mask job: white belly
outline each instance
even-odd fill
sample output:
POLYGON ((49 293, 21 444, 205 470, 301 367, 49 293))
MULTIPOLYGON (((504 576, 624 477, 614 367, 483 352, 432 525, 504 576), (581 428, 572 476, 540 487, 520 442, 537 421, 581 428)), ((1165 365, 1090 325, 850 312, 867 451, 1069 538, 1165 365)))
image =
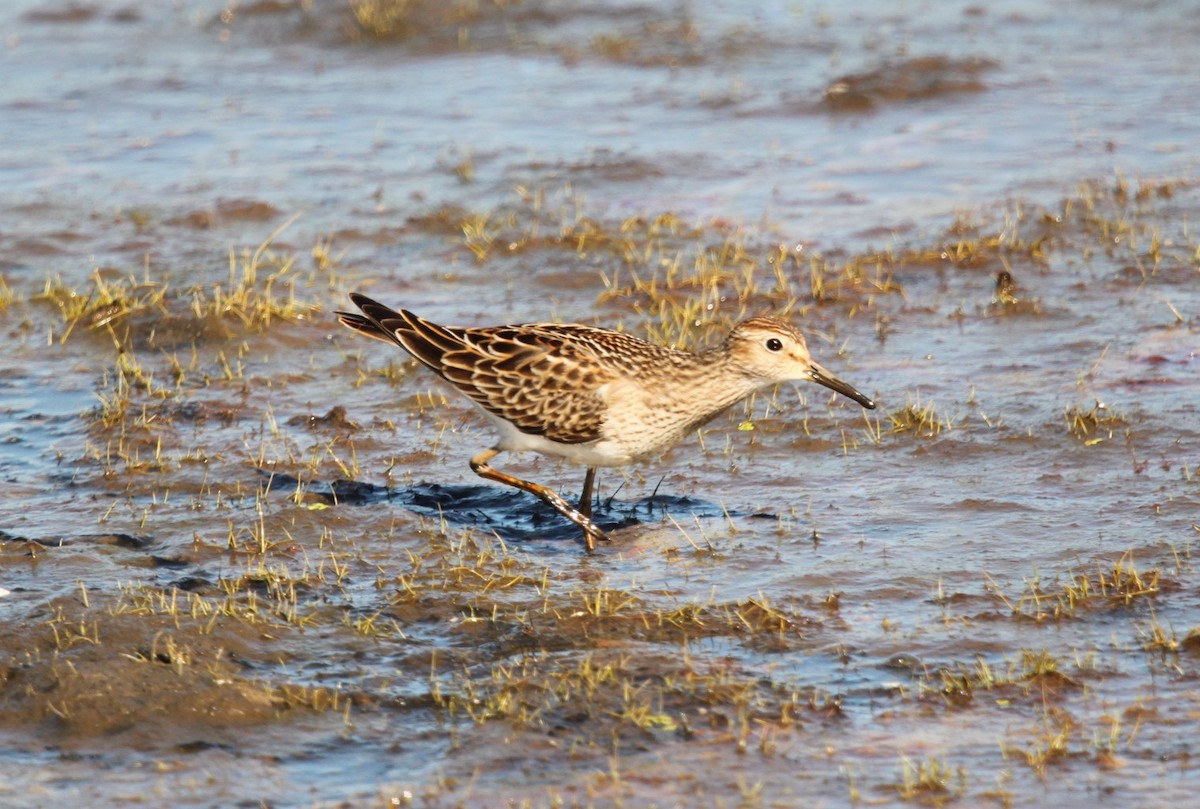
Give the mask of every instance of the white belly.
POLYGON ((638 457, 629 453, 628 449, 608 438, 603 438, 597 441, 579 444, 566 444, 552 441, 540 435, 524 433, 518 430, 510 423, 487 413, 490 421, 501 437, 495 446, 504 451, 534 451, 548 456, 557 457, 588 467, 610 467, 623 466, 633 462, 638 457))

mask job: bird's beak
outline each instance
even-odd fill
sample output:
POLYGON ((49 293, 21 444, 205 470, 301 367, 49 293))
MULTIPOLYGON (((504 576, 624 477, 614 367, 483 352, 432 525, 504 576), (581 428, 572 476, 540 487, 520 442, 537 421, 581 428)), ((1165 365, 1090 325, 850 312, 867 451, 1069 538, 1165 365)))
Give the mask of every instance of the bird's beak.
POLYGON ((812 381, 837 392, 855 401, 867 409, 875 409, 875 403, 852 386, 833 375, 817 364, 813 362, 810 372, 812 381))

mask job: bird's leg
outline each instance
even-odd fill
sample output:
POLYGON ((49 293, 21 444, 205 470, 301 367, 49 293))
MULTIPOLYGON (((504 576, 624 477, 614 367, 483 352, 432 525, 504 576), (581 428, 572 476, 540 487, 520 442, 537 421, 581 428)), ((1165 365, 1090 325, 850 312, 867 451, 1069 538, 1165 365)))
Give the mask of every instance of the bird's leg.
POLYGON ((596 467, 588 467, 585 478, 583 490, 577 510, 584 516, 590 519, 592 515, 592 501, 593 487, 596 470, 596 467))
POLYGON ((594 551, 595 540, 609 540, 603 531, 591 521, 589 517, 571 506, 557 493, 547 488, 496 470, 487 463, 500 453, 500 449, 492 448, 479 453, 471 459, 470 464, 473 471, 481 477, 523 490, 536 496, 552 507, 583 530, 586 546, 589 552, 594 551))

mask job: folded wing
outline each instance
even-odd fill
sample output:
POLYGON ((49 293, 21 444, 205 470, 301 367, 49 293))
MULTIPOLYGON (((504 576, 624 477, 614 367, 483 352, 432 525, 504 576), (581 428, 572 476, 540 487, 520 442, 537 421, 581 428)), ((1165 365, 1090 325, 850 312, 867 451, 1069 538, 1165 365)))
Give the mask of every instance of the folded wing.
POLYGON ((598 364, 587 343, 576 340, 581 327, 535 324, 520 327, 472 328, 442 327, 404 310, 396 311, 354 292, 350 297, 364 314, 337 313, 342 324, 372 338, 396 343, 472 399, 486 411, 513 424, 518 430, 570 445, 601 439, 605 408, 603 387, 618 377, 616 372, 598 364))

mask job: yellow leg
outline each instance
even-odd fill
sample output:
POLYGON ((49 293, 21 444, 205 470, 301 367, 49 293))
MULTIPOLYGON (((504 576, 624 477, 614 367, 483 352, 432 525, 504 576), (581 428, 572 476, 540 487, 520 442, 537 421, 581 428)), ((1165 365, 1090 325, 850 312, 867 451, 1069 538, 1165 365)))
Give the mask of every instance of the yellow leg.
POLYGON ((585 478, 583 490, 578 507, 578 511, 584 516, 590 519, 592 515, 592 505, 593 487, 596 470, 596 467, 588 467, 585 478))
MULTIPOLYGON (((478 454, 471 459, 470 466, 475 473, 484 478, 523 490, 536 496, 552 507, 583 530, 586 546, 589 552, 594 551, 595 541, 609 539, 602 530, 591 521, 590 517, 572 507, 557 493, 545 487, 515 477, 499 471, 490 466, 488 462, 501 452, 497 448, 491 448, 478 454)), ((589 469, 589 480, 593 470, 589 469)))

